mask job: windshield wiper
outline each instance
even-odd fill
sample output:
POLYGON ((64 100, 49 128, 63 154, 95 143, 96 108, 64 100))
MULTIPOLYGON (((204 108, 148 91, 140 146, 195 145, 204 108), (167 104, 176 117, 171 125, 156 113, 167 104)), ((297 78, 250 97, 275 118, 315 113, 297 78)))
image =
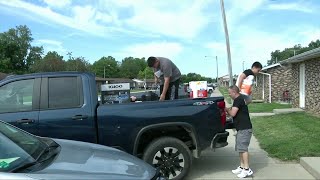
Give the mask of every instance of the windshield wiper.
POLYGON ((40 158, 44 156, 42 155, 44 155, 50 152, 52 148, 57 148, 61 146, 57 144, 51 144, 53 145, 49 145, 44 149, 43 150, 39 155, 36 160, 37 161, 39 161, 40 158))
POLYGON ((45 155, 46 154, 50 152, 51 152, 52 147, 53 148, 57 148, 61 146, 57 144, 55 144, 47 146, 42 152, 41 152, 36 160, 32 162, 24 164, 23 165, 18 167, 11 171, 14 173, 27 169, 37 164, 41 164, 42 162, 46 161, 52 157, 53 156, 57 155, 59 153, 57 152, 50 155, 50 156, 43 159, 39 161, 39 159, 45 155))
POLYGON ((33 161, 33 162, 26 163, 20 166, 19 166, 10 172, 15 173, 16 173, 22 170, 24 170, 37 164, 39 163, 37 161, 33 161))

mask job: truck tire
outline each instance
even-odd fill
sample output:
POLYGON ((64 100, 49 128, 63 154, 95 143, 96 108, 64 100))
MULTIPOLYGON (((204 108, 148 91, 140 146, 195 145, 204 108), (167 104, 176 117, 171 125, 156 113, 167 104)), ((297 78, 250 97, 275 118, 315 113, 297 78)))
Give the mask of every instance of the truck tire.
POLYGON ((168 137, 163 137, 153 140, 147 147, 144 152, 143 156, 143 160, 155 167, 160 169, 161 174, 169 179, 179 180, 184 178, 188 173, 192 164, 192 160, 193 158, 191 152, 184 142, 176 138, 168 137))

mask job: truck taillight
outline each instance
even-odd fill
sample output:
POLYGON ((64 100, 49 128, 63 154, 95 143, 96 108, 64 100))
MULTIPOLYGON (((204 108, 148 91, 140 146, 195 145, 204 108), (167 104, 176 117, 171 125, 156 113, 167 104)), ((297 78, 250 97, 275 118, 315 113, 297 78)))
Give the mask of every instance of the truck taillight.
POLYGON ((226 123, 226 117, 225 106, 225 102, 223 101, 221 101, 217 103, 219 110, 220 108, 221 122, 224 127, 226 123))

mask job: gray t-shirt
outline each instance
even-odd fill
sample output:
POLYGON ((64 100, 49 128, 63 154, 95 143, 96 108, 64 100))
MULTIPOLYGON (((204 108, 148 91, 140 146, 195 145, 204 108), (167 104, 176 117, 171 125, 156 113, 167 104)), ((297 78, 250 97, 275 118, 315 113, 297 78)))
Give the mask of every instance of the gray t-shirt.
POLYGON ((158 69, 154 69, 155 74, 160 80, 160 84, 163 85, 164 83, 164 77, 170 77, 170 82, 173 82, 177 80, 181 77, 181 73, 179 69, 177 67, 172 61, 167 58, 161 57, 157 57, 157 58, 160 62, 159 68, 158 69))

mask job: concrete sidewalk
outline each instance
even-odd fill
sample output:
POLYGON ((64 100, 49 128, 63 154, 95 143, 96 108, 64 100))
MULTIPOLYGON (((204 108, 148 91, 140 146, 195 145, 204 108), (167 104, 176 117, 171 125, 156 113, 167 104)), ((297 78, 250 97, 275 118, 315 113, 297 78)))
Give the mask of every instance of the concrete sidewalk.
MULTIPOLYGON (((238 179, 236 175, 232 174, 231 170, 236 168, 239 164, 239 154, 235 152, 234 148, 235 146, 235 137, 232 130, 228 130, 230 134, 228 140, 229 145, 223 148, 216 149, 216 152, 209 148, 202 152, 201 158, 195 160, 194 158, 193 167, 186 179, 238 179)), ((312 175, 303 168, 299 163, 291 162, 285 162, 279 161, 268 156, 267 152, 261 149, 257 140, 253 134, 249 148, 250 160, 250 167, 254 172, 253 176, 245 179, 315 179, 312 175)), ((216 89, 211 96, 221 96, 221 93, 216 89)))
MULTIPOLYGON (((235 144, 235 136, 233 136, 232 130, 229 130, 230 135, 228 139, 229 145, 223 148, 216 149, 215 153, 212 149, 208 149, 204 151, 199 159, 194 159, 193 166, 191 171, 186 179, 238 179, 237 176, 232 173, 231 170, 236 168, 239 164, 239 155, 235 152, 234 148, 235 144)), ((256 138, 253 136, 249 147, 250 159, 250 167, 254 172, 253 176, 245 179, 315 179, 312 175, 305 170, 300 164, 294 162, 290 163, 286 162, 286 163, 270 158, 266 152, 260 148, 259 144, 256 138)))

